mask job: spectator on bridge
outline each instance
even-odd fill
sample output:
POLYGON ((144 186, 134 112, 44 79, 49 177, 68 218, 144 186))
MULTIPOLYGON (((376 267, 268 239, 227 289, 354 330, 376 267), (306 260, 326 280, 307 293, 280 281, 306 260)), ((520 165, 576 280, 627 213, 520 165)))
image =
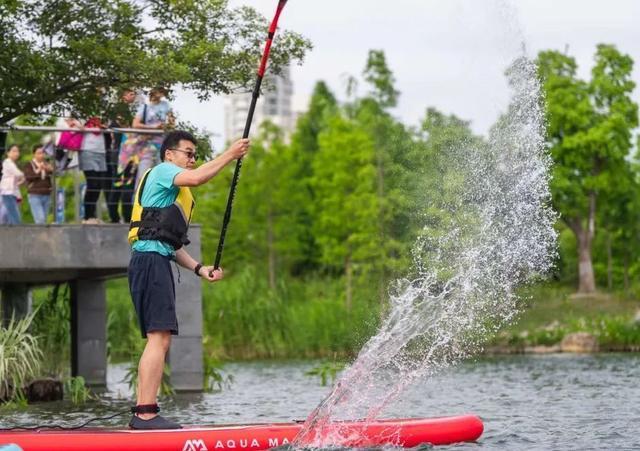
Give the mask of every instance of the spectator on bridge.
MULTIPOLYGON (((106 134, 101 132, 85 132, 83 138, 81 150, 79 153, 79 165, 85 176, 86 180, 86 189, 84 199, 84 217, 82 221, 83 224, 96 224, 100 222, 96 215, 96 207, 101 191, 107 192, 108 177, 106 161, 106 149, 108 145, 106 134)), ((96 117, 92 117, 84 125, 85 128, 105 128, 100 119, 96 117)))
MULTIPOLYGON (((137 166, 137 162, 130 158, 122 168, 119 162, 119 157, 128 138, 129 134, 113 132, 111 148, 107 150, 107 169, 110 179, 110 186, 107 201, 110 220, 113 224, 121 222, 121 216, 118 208, 121 204, 122 222, 130 223, 133 203, 133 192, 137 166)), ((135 90, 126 87, 121 93, 119 101, 116 106, 110 126, 114 128, 124 128, 131 127, 134 115, 140 105, 144 104, 144 99, 140 99, 135 90)))
MULTIPOLYGON (((135 184, 136 188, 146 170, 156 165, 159 161, 159 153, 163 140, 163 135, 152 135, 140 134, 127 140, 121 153, 119 163, 122 168, 125 168, 130 161, 134 161, 138 166, 135 184)), ((140 105, 133 120, 133 128, 160 130, 174 125, 174 117, 169 103, 165 98, 167 94, 167 90, 162 87, 155 87, 149 93, 149 99, 144 105, 140 105)))
POLYGON ((33 147, 33 159, 24 166, 24 172, 27 184, 28 199, 35 224, 46 224, 51 201, 53 165, 46 161, 46 154, 42 145, 37 145, 33 147))
POLYGON ((19 187, 25 180, 24 174, 20 170, 16 164, 20 156, 20 150, 18 145, 13 144, 7 152, 7 158, 3 161, 2 168, 2 176, 0 182, 0 192, 4 209, 4 223, 12 225, 21 224, 21 219, 19 204, 22 199, 19 187))
POLYGON ((57 167, 61 170, 65 170, 77 168, 79 164, 78 159, 78 153, 82 148, 83 135, 80 131, 83 127, 82 123, 75 115, 58 119, 56 126, 65 128, 78 129, 78 131, 66 131, 55 134, 55 159, 57 163, 57 167))

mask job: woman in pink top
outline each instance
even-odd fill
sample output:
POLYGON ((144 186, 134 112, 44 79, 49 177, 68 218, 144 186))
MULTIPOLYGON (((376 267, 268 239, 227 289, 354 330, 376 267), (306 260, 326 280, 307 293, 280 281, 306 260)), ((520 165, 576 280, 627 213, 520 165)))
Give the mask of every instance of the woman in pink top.
POLYGON ((23 172, 19 170, 16 164, 20 156, 20 151, 18 146, 14 144, 8 149, 7 156, 2 165, 2 177, 0 181, 0 192, 4 209, 5 217, 4 223, 9 224, 21 224, 21 219, 20 212, 18 204, 22 199, 19 187, 25 180, 23 172))

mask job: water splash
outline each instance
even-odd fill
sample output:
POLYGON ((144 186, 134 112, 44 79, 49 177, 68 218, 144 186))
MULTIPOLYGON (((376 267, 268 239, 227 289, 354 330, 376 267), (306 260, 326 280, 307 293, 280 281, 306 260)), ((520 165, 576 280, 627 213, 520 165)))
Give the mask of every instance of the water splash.
POLYGON ((347 439, 335 421, 354 418, 375 419, 415 381, 430 376, 472 354, 482 347, 484 340, 513 319, 518 311, 517 287, 548 271, 553 262, 556 236, 553 226, 556 216, 550 207, 550 194, 548 188, 550 160, 545 152, 543 115, 540 91, 533 63, 523 56, 510 65, 507 75, 512 94, 508 111, 490 132, 488 142, 462 142, 447 149, 444 158, 447 168, 441 179, 443 195, 431 205, 444 213, 437 226, 426 227, 413 249, 417 277, 396 282, 390 300, 390 310, 378 332, 363 348, 355 361, 343 374, 329 395, 307 420, 295 443, 299 445, 321 447, 343 443, 347 439))

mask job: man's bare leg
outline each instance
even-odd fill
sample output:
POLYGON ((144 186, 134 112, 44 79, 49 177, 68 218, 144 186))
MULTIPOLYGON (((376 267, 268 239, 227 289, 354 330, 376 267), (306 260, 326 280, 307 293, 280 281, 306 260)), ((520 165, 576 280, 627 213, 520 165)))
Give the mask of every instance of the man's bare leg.
MULTIPOLYGON (((147 342, 144 350, 139 362, 138 377, 137 405, 142 405, 155 404, 157 401, 157 397, 163 374, 165 362, 165 357, 169 349, 171 341, 171 335, 170 331, 154 331, 147 333, 147 342)), ((157 415, 153 413, 146 413, 144 414, 137 414, 138 417, 145 420, 151 419, 157 415)))

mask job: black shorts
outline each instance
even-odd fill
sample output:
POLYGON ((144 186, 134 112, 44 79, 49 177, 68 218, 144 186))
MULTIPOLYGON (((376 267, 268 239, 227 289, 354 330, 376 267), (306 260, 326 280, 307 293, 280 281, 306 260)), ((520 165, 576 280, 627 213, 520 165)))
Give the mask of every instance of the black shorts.
POLYGON ((169 331, 174 335, 178 335, 178 326, 175 308, 175 289, 172 270, 170 265, 171 259, 154 252, 134 252, 129 263, 128 274, 129 286, 132 299, 139 321, 142 337, 146 338, 148 332, 155 331, 169 331))

